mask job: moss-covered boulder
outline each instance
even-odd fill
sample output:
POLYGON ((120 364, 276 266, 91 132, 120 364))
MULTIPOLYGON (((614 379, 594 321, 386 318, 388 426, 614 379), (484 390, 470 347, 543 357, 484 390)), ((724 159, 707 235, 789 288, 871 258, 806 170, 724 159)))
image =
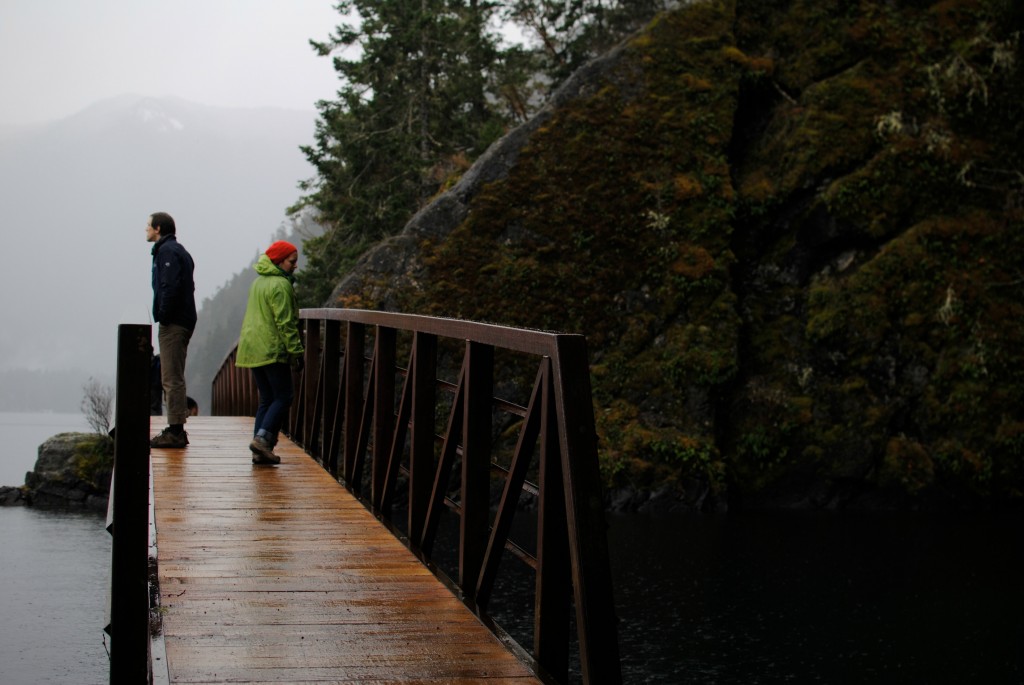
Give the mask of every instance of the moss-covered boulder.
MULTIPOLYGON (((705 0, 659 16, 644 30, 570 79, 538 117, 505 137, 399 235, 370 253, 333 294, 329 306, 364 306, 583 333, 589 339, 602 465, 609 487, 631 493, 660 492, 659 501, 680 507, 984 505, 1021 502, 1024 482, 1024 343, 1020 324, 1024 283, 1024 78, 1019 34, 1024 19, 1018 2, 974 0, 851 3, 840 0, 705 0)), ((619 497, 633 506, 645 496, 619 497)))
POLYGON ((69 432, 58 434, 49 438, 40 446, 34 470, 27 473, 23 493, 24 503, 34 506, 80 508, 97 511, 106 511, 113 466, 113 441, 110 437, 94 433, 69 432))

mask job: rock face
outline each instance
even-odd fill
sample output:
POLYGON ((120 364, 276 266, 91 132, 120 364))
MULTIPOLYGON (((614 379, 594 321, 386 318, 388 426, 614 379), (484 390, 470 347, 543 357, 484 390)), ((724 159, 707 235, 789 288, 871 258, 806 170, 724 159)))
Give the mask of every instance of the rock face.
POLYGON ((93 433, 61 433, 48 439, 40 446, 34 470, 26 474, 25 485, 21 488, 4 488, 0 493, 0 504, 23 504, 42 507, 78 508, 101 512, 106 511, 113 463, 113 446, 111 438, 93 433))
POLYGON ((588 338, 603 472, 620 506, 669 508, 986 506, 1024 501, 1024 150, 1024 59, 1020 39, 1024 15, 1019 3, 973 0, 890 2, 707 0, 668 13, 566 82, 547 110, 494 145, 454 187, 414 217, 401 234, 375 248, 337 288, 327 306, 369 307, 582 333, 588 338))

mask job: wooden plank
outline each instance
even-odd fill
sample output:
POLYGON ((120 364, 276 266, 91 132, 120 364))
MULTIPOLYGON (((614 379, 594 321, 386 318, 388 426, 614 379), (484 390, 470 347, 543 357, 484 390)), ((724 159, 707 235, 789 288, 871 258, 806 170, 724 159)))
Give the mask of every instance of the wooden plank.
POLYGON ((495 635, 322 467, 284 437, 276 449, 283 459, 279 466, 252 466, 248 445, 252 432, 252 418, 192 417, 187 425, 191 445, 183 450, 153 449, 152 455, 162 630, 170 683, 475 683, 527 685, 541 682, 495 635))

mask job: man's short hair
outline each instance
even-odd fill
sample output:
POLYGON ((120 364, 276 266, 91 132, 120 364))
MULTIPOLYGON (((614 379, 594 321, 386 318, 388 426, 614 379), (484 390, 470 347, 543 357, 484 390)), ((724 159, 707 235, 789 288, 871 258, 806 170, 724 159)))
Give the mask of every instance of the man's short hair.
POLYGON ((150 222, 152 227, 159 230, 161 236, 174 235, 176 231, 174 219, 168 214, 164 212, 156 212, 151 215, 150 222))

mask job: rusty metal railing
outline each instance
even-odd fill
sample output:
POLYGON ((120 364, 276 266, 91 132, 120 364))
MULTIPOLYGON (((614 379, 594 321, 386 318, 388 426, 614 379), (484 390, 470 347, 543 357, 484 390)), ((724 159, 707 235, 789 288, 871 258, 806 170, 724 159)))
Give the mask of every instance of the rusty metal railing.
POLYGON ((227 355, 216 374, 212 385, 211 414, 225 416, 255 416, 258 402, 258 392, 252 375, 248 368, 236 368, 235 363, 237 352, 237 344, 227 355))
MULTIPOLYGON (((567 683, 572 647, 571 626, 575 618, 576 641, 583 683, 621 683, 620 667, 585 339, 580 336, 405 314, 346 309, 311 309, 300 312, 306 355, 288 424, 290 436, 404 539, 406 544, 458 591, 465 602, 498 632, 488 613, 504 552, 526 563, 534 574, 532 652, 519 651, 541 675, 567 683), (457 579, 440 571, 435 547, 446 511, 457 521, 457 579), (527 544, 510 539, 516 513, 531 523, 527 544)), ((214 380, 213 415, 255 415, 257 396, 250 372, 235 367, 232 351, 214 380)))

